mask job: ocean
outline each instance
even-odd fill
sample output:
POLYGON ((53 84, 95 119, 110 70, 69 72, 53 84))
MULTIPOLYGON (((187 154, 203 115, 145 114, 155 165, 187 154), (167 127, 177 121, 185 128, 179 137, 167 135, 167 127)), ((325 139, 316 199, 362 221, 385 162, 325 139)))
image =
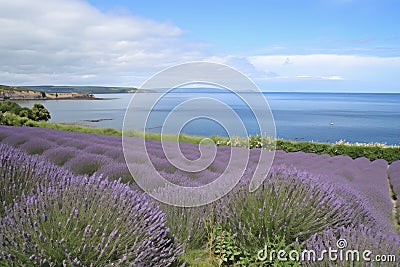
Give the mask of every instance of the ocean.
MULTIPOLYGON (((309 141, 333 143, 340 140, 351 142, 379 142, 391 145, 400 144, 400 94, 380 93, 285 93, 278 92, 263 94, 269 104, 276 128, 276 137, 285 139, 300 141, 309 141)), ((26 101, 18 102, 23 106, 31 107, 35 102, 42 102, 52 115, 51 122, 75 123, 99 127, 112 127, 122 130, 125 112, 133 94, 102 94, 95 97, 107 98, 103 100, 66 100, 26 101)), ((162 97, 150 111, 145 104, 141 107, 133 107, 134 115, 128 118, 136 118, 127 125, 132 128, 139 128, 143 126, 143 121, 148 117, 146 131, 158 132, 162 129, 163 121, 173 109, 191 99, 208 97, 224 103, 237 112, 247 131, 251 134, 259 134, 256 121, 246 104, 231 93, 205 92, 195 92, 185 93, 177 91, 162 97)), ((193 105, 189 104, 173 111, 177 118, 190 117, 194 118, 184 125, 168 127, 169 131, 180 131, 187 134, 204 136, 217 135, 229 135, 223 124, 227 124, 231 129, 238 125, 231 113, 219 110, 219 105, 193 105), (206 111, 208 118, 201 117, 202 111, 206 111)), ((141 103, 146 103, 147 98, 154 98, 154 94, 140 94, 141 103)), ((159 97, 162 93, 154 93, 159 97)))

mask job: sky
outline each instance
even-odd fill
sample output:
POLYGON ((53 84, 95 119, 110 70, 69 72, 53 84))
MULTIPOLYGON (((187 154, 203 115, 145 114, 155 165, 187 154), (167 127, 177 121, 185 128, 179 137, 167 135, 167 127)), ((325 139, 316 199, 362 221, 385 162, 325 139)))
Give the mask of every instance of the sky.
POLYGON ((0 0, 0 84, 15 85, 70 85, 139 86, 154 74, 174 65, 194 61, 209 61, 230 65, 249 77, 262 91, 315 92, 400 92, 400 0, 306 0, 302 1, 276 0, 209 0, 195 1, 173 0, 164 1, 160 0, 36 0, 0 0))

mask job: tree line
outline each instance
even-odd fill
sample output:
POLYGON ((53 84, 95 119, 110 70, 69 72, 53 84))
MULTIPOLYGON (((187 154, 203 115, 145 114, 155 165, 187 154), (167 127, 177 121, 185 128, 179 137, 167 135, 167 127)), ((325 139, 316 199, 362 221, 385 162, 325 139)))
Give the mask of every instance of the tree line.
POLYGON ((20 126, 24 125, 29 126, 33 122, 44 121, 48 121, 51 117, 50 113, 43 105, 39 103, 35 103, 31 109, 27 107, 22 107, 17 103, 13 101, 6 100, 0 102, 0 124, 5 125, 13 125, 20 126))

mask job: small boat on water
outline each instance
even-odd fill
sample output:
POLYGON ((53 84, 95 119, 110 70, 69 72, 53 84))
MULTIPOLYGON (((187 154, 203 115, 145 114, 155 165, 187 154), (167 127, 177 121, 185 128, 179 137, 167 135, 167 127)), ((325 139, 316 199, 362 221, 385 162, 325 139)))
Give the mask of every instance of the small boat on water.
POLYGON ((331 120, 330 125, 333 126, 334 124, 333 120, 332 122, 331 120))

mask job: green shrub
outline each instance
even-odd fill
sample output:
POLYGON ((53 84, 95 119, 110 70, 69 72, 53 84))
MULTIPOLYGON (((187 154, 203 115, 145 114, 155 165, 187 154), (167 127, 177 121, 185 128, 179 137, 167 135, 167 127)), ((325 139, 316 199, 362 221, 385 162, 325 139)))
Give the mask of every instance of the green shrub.
POLYGON ((371 160, 382 159, 386 160, 389 164, 397 160, 400 160, 400 147, 396 146, 388 146, 381 144, 355 144, 339 142, 336 144, 328 144, 308 142, 296 142, 279 139, 276 142, 276 150, 282 150, 288 152, 295 152, 302 151, 308 153, 324 154, 328 154, 332 156, 343 155, 349 156, 354 159, 361 157, 365 157, 371 160))
POLYGON ((32 110, 26 107, 24 107, 17 113, 19 114, 15 114, 21 117, 29 118, 32 117, 32 110))
POLYGON ((22 108, 20 105, 12 101, 6 101, 0 102, 0 125, 19 126, 37 126, 33 121, 48 121, 51 117, 49 111, 41 104, 34 104, 32 110, 26 107, 22 108))
POLYGON ((0 101, 0 111, 1 113, 10 112, 14 114, 18 114, 20 111, 22 109, 20 105, 15 102, 8 100, 4 101, 0 101))
POLYGON ((31 111, 31 115, 30 119, 34 120, 35 121, 48 121, 51 117, 50 112, 41 104, 35 103, 31 111))

